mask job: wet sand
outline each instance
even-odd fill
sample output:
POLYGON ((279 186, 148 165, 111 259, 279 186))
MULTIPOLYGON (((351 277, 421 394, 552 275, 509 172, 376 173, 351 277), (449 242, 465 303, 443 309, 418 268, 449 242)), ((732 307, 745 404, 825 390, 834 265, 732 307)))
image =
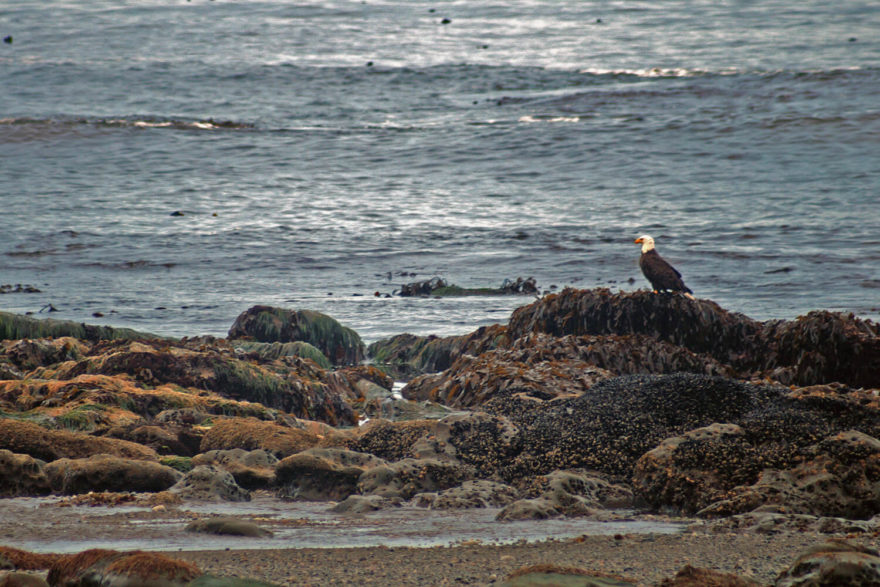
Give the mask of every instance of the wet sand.
MULTIPOLYGON (((549 564, 610 572, 636 579, 641 585, 654 585, 688 565, 732 573, 768 584, 806 548, 823 541, 826 537, 800 533, 762 535, 753 533, 713 535, 686 533, 673 535, 641 535, 587 536, 572 540, 515 545, 466 545, 426 548, 385 548, 299 549, 179 552, 170 554, 196 564, 204 570, 218 574, 255 578, 283 585, 489 585, 501 581, 513 571, 526 565, 549 564)), ((876 539, 854 538, 856 543, 876 546, 876 539)))

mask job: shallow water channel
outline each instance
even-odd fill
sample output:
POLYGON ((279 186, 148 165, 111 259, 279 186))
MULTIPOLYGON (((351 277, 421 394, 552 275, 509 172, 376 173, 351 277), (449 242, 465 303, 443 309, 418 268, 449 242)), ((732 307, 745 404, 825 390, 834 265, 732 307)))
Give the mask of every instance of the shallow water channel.
POLYGON ((249 502, 188 502, 156 511, 146 506, 128 505, 68 506, 60 497, 0 499, 0 544, 37 552, 71 553, 93 548, 154 550, 158 551, 401 546, 427 547, 472 543, 498 544, 572 538, 587 534, 676 533, 685 527, 686 521, 636 515, 626 511, 607 512, 606 519, 579 518, 505 522, 494 521, 499 508, 456 510, 434 510, 407 505, 365 514, 339 514, 331 511, 332 503, 281 501, 267 495, 259 495, 249 502), (270 538, 252 538, 186 532, 185 526, 193 520, 212 516, 226 516, 251 521, 273 532, 270 538))

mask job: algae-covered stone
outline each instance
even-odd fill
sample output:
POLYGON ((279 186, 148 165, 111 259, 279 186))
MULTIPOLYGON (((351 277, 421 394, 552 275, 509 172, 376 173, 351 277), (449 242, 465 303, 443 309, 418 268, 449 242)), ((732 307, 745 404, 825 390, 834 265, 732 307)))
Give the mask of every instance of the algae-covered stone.
POLYGON ((36 319, 0 311, 0 340, 17 340, 22 339, 71 337, 88 341, 126 339, 156 339, 161 337, 153 334, 136 331, 132 329, 90 325, 71 321, 50 319, 36 319))
POLYGON ((236 351, 254 355, 263 360, 270 360, 285 357, 298 357, 310 359, 323 369, 330 369, 332 365, 327 357, 316 347, 306 341, 282 342, 263 342, 243 340, 236 340, 235 345, 236 351))
POLYGON ((196 520, 188 524, 185 529, 186 531, 221 535, 238 536, 258 538, 273 536, 272 532, 259 526, 252 522, 236 518, 221 517, 196 520))
POLYGON ((317 435, 308 431, 250 418, 229 418, 216 423, 202 438, 201 451, 237 449, 252 450, 259 449, 267 451, 277 458, 283 458, 317 445, 322 441, 317 435))
POLYGON ((375 342, 368 347, 368 353, 375 364, 398 379, 409 379, 415 375, 441 371, 449 368, 454 361, 463 354, 479 355, 483 352, 510 344, 506 328, 498 324, 480 328, 467 335, 445 337, 429 336, 425 337, 406 333, 375 342))
POLYGON ((48 478, 43 468, 44 463, 28 455, 16 454, 4 449, 0 449, 0 497, 28 496, 48 494, 51 490, 48 478))
POLYGON ((25 454, 46 461, 51 461, 61 458, 80 458, 98 454, 109 454, 131 459, 146 460, 158 460, 158 455, 154 450, 132 442, 116 439, 92 436, 82 433, 60 430, 51 430, 30 422, 0 417, 0 449, 6 449, 16 453, 25 454))
POLYGON ((321 501, 340 501, 357 492, 359 478, 369 468, 385 464, 384 460, 372 455, 348 450, 332 448, 313 448, 286 458, 278 463, 275 471, 279 494, 282 498, 321 501))
POLYGON ((297 311, 267 306, 254 306, 238 316, 228 333, 229 339, 248 338, 261 342, 286 342, 305 341, 318 349, 335 365, 350 365, 360 363, 365 357, 365 347, 359 335, 353 330, 343 326, 330 316, 311 310, 301 310, 297 311))
POLYGON ((86 493, 90 491, 117 491, 156 492, 166 490, 175 484, 183 475, 173 468, 149 461, 134 460, 106 455, 96 455, 86 459, 59 459, 46 465, 45 470, 53 490, 66 494, 86 493))

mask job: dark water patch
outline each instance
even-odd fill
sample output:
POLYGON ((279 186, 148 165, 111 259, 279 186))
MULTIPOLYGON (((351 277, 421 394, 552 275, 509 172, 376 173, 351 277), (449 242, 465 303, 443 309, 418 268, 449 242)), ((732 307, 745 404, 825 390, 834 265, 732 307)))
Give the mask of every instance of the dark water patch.
POLYGON ((254 128, 254 124, 227 120, 215 120, 211 118, 198 120, 169 119, 146 117, 116 118, 98 118, 94 119, 70 117, 50 118, 41 119, 37 118, 22 117, 0 119, 0 142, 25 142, 72 136, 90 137, 106 129, 123 128, 143 129, 150 128, 181 130, 237 130, 254 128))
POLYGON ((134 261, 123 261, 115 263, 97 262, 89 262, 76 265, 81 267, 101 269, 117 271, 129 271, 150 270, 159 268, 169 270, 179 265, 174 262, 157 262, 145 260, 136 260, 134 261))

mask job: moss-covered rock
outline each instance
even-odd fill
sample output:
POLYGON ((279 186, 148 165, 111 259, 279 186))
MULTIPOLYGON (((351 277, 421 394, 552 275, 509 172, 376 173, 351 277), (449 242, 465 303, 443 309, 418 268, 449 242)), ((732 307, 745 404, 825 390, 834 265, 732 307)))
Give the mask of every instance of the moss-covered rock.
POLYGON ((267 306, 254 306, 238 316, 228 333, 230 339, 248 338, 261 342, 290 342, 301 341, 309 343, 318 349, 335 365, 352 365, 360 363, 365 357, 365 348, 360 336, 353 330, 343 326, 330 316, 311 310, 301 310, 297 311, 267 306))
POLYGON ((498 325, 486 326, 466 335, 439 338, 435 336, 422 337, 410 334, 402 334, 373 343, 368 348, 368 353, 375 365, 386 371, 396 379, 408 380, 416 375, 441 371, 449 368, 454 361, 464 354, 478 355, 489 350, 506 346, 510 341, 505 327, 498 325))
POLYGON ((44 463, 28 455, 16 454, 4 449, 0 449, 0 497, 30 496, 48 494, 51 490, 48 478, 43 468, 44 463))
POLYGON ((45 470, 53 490, 65 494, 76 494, 94 491, 117 491, 154 492, 163 491, 170 488, 181 478, 182 474, 176 470, 151 461, 133 460, 102 454, 83 459, 60 459, 47 464, 45 470))
POLYGON ((0 311, 0 340, 39 339, 47 338, 70 337, 89 341, 123 339, 154 339, 163 338, 156 335, 125 328, 116 328, 84 324, 71 321, 50 319, 36 319, 0 311))
POLYGON ((328 358, 316 347, 306 341, 282 342, 262 342, 246 340, 235 340, 235 346, 236 350, 256 357, 262 360, 271 360, 283 357, 299 357, 312 360, 320 367, 324 369, 331 369, 332 365, 328 358))
POLYGON ((340 501, 358 492, 358 481, 362 474, 370 468, 385 464, 384 460, 369 454, 334 448, 317 448, 307 450, 288 457, 278 463, 275 470, 279 496, 288 499, 296 499, 316 501, 340 501))

